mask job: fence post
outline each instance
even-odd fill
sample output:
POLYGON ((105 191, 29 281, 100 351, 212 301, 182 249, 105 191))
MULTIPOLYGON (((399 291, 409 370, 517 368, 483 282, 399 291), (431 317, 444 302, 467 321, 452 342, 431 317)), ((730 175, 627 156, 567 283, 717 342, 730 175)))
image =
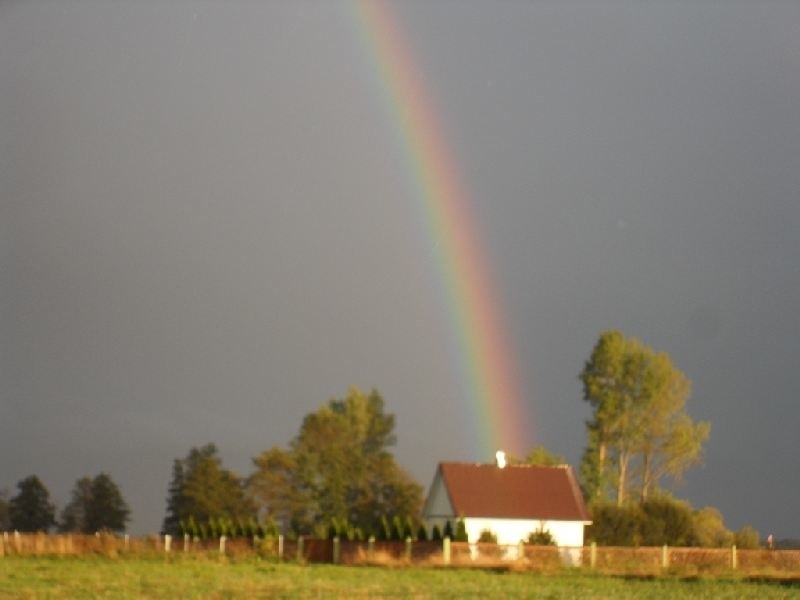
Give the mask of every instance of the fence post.
POLYGON ((737 570, 737 548, 735 544, 731 546, 731 566, 732 570, 737 570))
POLYGON ((368 539, 368 550, 367 548, 368 561, 370 562, 374 561, 374 553, 375 537, 371 535, 368 539))
POLYGON ((130 550, 130 535, 126 533, 124 536, 124 551, 127 552, 130 550))
POLYGON ((332 557, 333 559, 333 564, 338 564, 340 556, 340 540, 338 536, 337 536, 332 539, 333 547, 332 557))
POLYGON ((406 559, 410 564, 412 557, 412 538, 408 535, 405 540, 405 555, 406 559))
POLYGON ((518 550, 517 548, 518 556, 518 560, 524 560, 525 558, 525 545, 523 540, 518 541, 518 550))
POLYGON ((279 560, 283 560, 284 550, 284 538, 283 534, 279 534, 278 537, 278 558, 279 560))
POLYGON ((184 533, 183 544, 183 553, 187 553, 189 549, 189 545, 190 537, 188 533, 184 533))
POLYGON ((597 544, 593 541, 590 546, 590 568, 595 570, 597 561, 597 544))
POLYGON ((302 535, 299 535, 297 541, 297 560, 298 562, 302 562, 304 557, 303 546, 304 544, 302 535))
POLYGON ((220 554, 225 554, 226 540, 227 540, 226 536, 222 535, 219 540, 219 550, 220 554))
POLYGON ((165 553, 169 553, 171 549, 172 536, 168 534, 167 533, 164 537, 164 549, 165 553))
POLYGON ((21 553, 21 539, 19 531, 15 530, 14 533, 14 542, 16 553, 19 554, 21 553))
POLYGON ((668 553, 668 545, 664 544, 662 547, 661 566, 664 570, 665 569, 669 566, 668 553))
POLYGON ((451 561, 451 542, 449 536, 446 536, 443 541, 443 561, 445 565, 449 565, 451 561))

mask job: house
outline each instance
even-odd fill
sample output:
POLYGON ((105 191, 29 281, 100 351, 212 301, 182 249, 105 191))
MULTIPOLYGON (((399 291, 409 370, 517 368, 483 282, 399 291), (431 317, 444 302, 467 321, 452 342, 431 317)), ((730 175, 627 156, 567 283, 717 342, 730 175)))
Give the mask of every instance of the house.
POLYGON ((560 547, 583 547, 585 525, 592 524, 571 466, 565 465, 549 467, 526 465, 505 465, 498 452, 498 464, 440 463, 423 507, 423 518, 429 528, 435 524, 442 528, 448 519, 453 523, 463 517, 469 541, 477 542, 483 530, 489 530, 496 536, 498 544, 515 544, 527 539, 530 533, 540 529, 548 530, 560 547))

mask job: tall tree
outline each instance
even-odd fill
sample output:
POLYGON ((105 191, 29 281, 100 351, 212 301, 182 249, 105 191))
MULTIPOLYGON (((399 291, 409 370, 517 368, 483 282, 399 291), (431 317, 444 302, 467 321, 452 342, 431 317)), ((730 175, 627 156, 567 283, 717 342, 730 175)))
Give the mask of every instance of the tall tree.
POLYGON ((11 525, 14 529, 23 532, 48 531, 55 523, 55 507, 51 501, 49 492, 36 475, 32 475, 17 483, 18 493, 10 501, 9 509, 11 525))
POLYGON ((588 442, 581 468, 585 490, 591 502, 610 498, 613 488, 618 506, 626 501, 629 490, 635 487, 642 502, 666 475, 678 480, 685 470, 701 461, 703 445, 711 427, 705 422, 695 424, 685 412, 684 407, 690 393, 690 382, 673 364, 667 354, 656 352, 635 339, 627 338, 615 330, 602 333, 580 376, 584 390, 584 398, 593 408, 592 418, 587 424, 588 442))
POLYGON ((88 532, 86 521, 86 509, 91 500, 92 478, 87 476, 77 480, 73 488, 70 500, 62 511, 59 524, 59 530, 63 532, 88 532))
POLYGON ((124 531, 130 514, 130 510, 121 493, 120 489, 107 473, 99 473, 92 481, 90 492, 91 496, 85 512, 86 526, 89 532, 93 532, 105 530, 116 531, 124 531))
POLYGON ((180 523, 182 519, 183 507, 184 502, 182 493, 184 482, 184 460, 180 459, 174 459, 172 471, 172 476, 168 488, 166 515, 162 525, 163 532, 173 534, 178 533, 181 527, 180 523))
POLYGON ((92 533, 105 530, 114 531, 124 531, 126 524, 129 519, 130 510, 118 487, 108 474, 101 473, 94 478, 84 477, 77 480, 73 489, 70 501, 62 512, 59 529, 63 531, 73 531, 87 533, 92 533))
POLYGON ((376 390, 366 394, 353 387, 345 398, 330 400, 317 411, 306 416, 288 451, 272 448, 255 459, 256 471, 249 480, 250 493, 264 514, 280 514, 284 523, 288 520, 296 531, 320 531, 328 527, 332 519, 349 523, 366 531, 377 531, 383 515, 416 515, 421 504, 421 488, 396 463, 389 449, 395 443, 393 415, 385 413, 383 398, 376 390))
POLYGON ((247 520, 253 515, 253 507, 244 494, 243 482, 236 474, 224 468, 215 445, 208 444, 200 448, 192 448, 185 459, 175 461, 173 468, 173 478, 170 483, 167 504, 167 513, 163 526, 165 532, 174 534, 179 533, 181 521, 186 521, 191 517, 198 523, 221 517, 233 519, 247 520))
POLYGON ((248 479, 246 488, 248 495, 258 509, 260 520, 264 522, 274 521, 284 530, 294 529, 302 522, 308 521, 304 499, 297 487, 296 476, 296 461, 292 452, 274 446, 253 459, 255 471, 248 479))

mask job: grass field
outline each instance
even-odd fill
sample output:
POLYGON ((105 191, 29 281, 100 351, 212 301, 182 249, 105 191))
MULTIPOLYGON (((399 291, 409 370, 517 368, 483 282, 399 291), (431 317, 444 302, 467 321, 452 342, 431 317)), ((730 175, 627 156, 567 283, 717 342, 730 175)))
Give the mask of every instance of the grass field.
POLYGON ((238 562, 207 558, 140 559, 6 557, 0 561, 0 598, 317 598, 462 598, 466 597, 501 598, 777 598, 800 597, 800 583, 755 582, 731 579, 626 579, 580 573, 554 575, 457 569, 353 567, 325 565, 302 566, 249 560, 238 562))

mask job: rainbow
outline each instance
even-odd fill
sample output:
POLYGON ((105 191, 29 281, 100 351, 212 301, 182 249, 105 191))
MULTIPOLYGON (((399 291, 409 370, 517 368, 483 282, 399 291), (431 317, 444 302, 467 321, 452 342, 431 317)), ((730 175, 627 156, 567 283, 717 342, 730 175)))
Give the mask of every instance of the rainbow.
POLYGON ((532 437, 513 358, 499 311, 495 285, 492 280, 468 194, 443 128, 401 25, 385 0, 353 0, 354 13, 389 113, 405 153, 409 172, 415 186, 427 233, 437 253, 437 260, 446 292, 446 304, 451 318, 463 381, 462 385, 468 396, 473 428, 481 458, 493 456, 497 448, 519 453, 528 449, 532 437))

